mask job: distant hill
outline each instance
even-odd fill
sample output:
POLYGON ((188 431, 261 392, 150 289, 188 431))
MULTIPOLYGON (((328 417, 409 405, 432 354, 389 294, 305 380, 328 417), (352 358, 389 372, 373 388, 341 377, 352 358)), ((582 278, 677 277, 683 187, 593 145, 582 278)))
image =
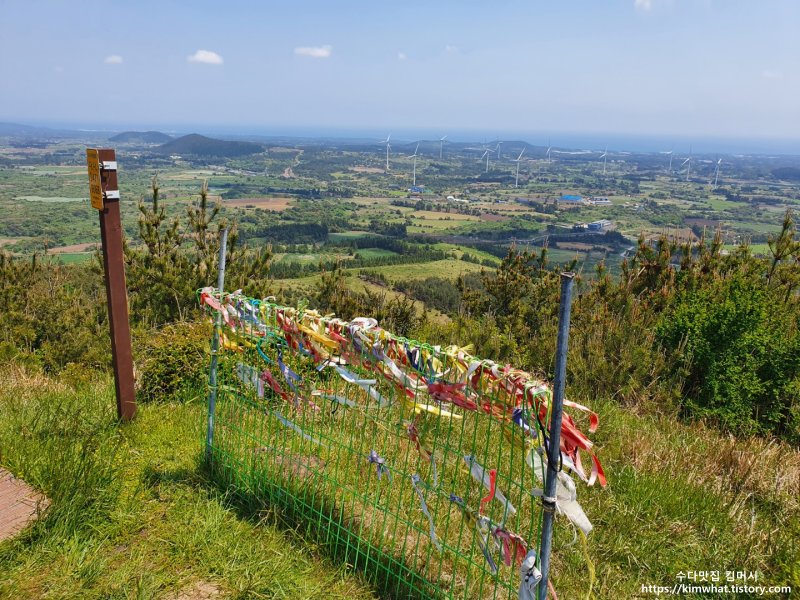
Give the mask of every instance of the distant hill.
POLYGON ((94 142, 107 139, 111 132, 100 130, 83 130, 34 126, 16 123, 0 122, 0 136, 20 138, 30 140, 67 139, 77 139, 94 142))
POLYGON ((191 134, 170 141, 157 147, 154 151, 161 154, 189 155, 211 157, 234 157, 257 153, 264 150, 262 145, 250 142, 228 141, 210 138, 197 134, 191 134))
POLYGON ((0 125, 0 135, 6 135, 10 136, 15 135, 30 135, 38 133, 42 131, 40 128, 32 127, 31 126, 13 123, 8 123, 2 122, 0 125))
POLYGON ((132 131, 126 131, 109 138, 110 142, 133 143, 164 144, 173 140, 173 137, 158 131, 148 131, 144 132, 132 131))

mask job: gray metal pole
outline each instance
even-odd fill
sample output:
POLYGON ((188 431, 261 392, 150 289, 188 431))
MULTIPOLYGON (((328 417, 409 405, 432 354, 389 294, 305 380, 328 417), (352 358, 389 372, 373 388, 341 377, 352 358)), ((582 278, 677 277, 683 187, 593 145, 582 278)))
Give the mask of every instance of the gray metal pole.
POLYGON ((541 546, 540 550, 542 579, 539 585, 539 600, 545 600, 547 596, 548 582, 556 501, 557 474, 560 463, 560 437, 562 421, 566 371, 572 292, 575 273, 561 273, 561 291, 554 385, 549 432, 550 432, 547 454, 548 461, 543 500, 543 522, 541 546))
MULTIPOLYGON (((214 434, 216 401, 217 395, 217 377, 218 353, 220 338, 220 331, 222 320, 222 315, 218 312, 215 318, 214 329, 211 348, 211 362, 209 378, 209 394, 208 415, 206 449, 206 456, 210 460, 214 434)), ((227 245, 228 227, 222 229, 221 236, 219 254, 219 266, 217 287, 221 302, 224 286, 224 281, 226 261, 226 249, 227 245)))

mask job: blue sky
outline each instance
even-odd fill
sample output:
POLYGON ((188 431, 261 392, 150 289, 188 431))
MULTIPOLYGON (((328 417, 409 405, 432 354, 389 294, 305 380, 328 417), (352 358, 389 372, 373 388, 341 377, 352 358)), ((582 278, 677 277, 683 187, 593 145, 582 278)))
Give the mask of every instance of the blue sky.
POLYGON ((269 132, 355 131, 388 133, 400 130, 453 131, 541 135, 548 131, 791 138, 800 140, 800 3, 795 0, 737 0, 413 1, 183 2, 0 1, 0 120, 104 127, 195 128, 269 132))

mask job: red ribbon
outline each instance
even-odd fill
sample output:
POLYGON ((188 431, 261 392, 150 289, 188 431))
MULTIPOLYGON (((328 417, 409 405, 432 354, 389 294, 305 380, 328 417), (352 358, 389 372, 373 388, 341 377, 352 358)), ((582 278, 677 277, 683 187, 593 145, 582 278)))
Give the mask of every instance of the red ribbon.
POLYGON ((480 500, 480 513, 483 514, 484 506, 491 501, 495 497, 496 487, 496 477, 497 473, 496 469, 491 469, 489 472, 490 483, 490 487, 488 495, 480 500))

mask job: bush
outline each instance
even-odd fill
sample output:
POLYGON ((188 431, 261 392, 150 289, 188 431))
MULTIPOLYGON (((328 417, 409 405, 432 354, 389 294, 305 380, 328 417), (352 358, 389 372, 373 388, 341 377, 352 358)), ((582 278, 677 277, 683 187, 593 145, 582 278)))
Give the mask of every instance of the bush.
POLYGON ((186 322, 170 325, 138 335, 135 344, 137 398, 141 401, 160 401, 174 399, 187 393, 194 394, 202 394, 207 380, 209 361, 210 326, 202 323, 186 322))
POLYGON ((687 381, 685 411, 694 415, 711 417, 731 430, 742 434, 765 433, 769 432, 781 434, 790 439, 800 439, 798 390, 800 386, 800 336, 797 331, 797 317, 761 279, 735 273, 727 279, 715 281, 713 285, 679 294, 674 307, 663 316, 657 328, 658 337, 666 347, 680 350, 680 364, 686 369, 687 381))

